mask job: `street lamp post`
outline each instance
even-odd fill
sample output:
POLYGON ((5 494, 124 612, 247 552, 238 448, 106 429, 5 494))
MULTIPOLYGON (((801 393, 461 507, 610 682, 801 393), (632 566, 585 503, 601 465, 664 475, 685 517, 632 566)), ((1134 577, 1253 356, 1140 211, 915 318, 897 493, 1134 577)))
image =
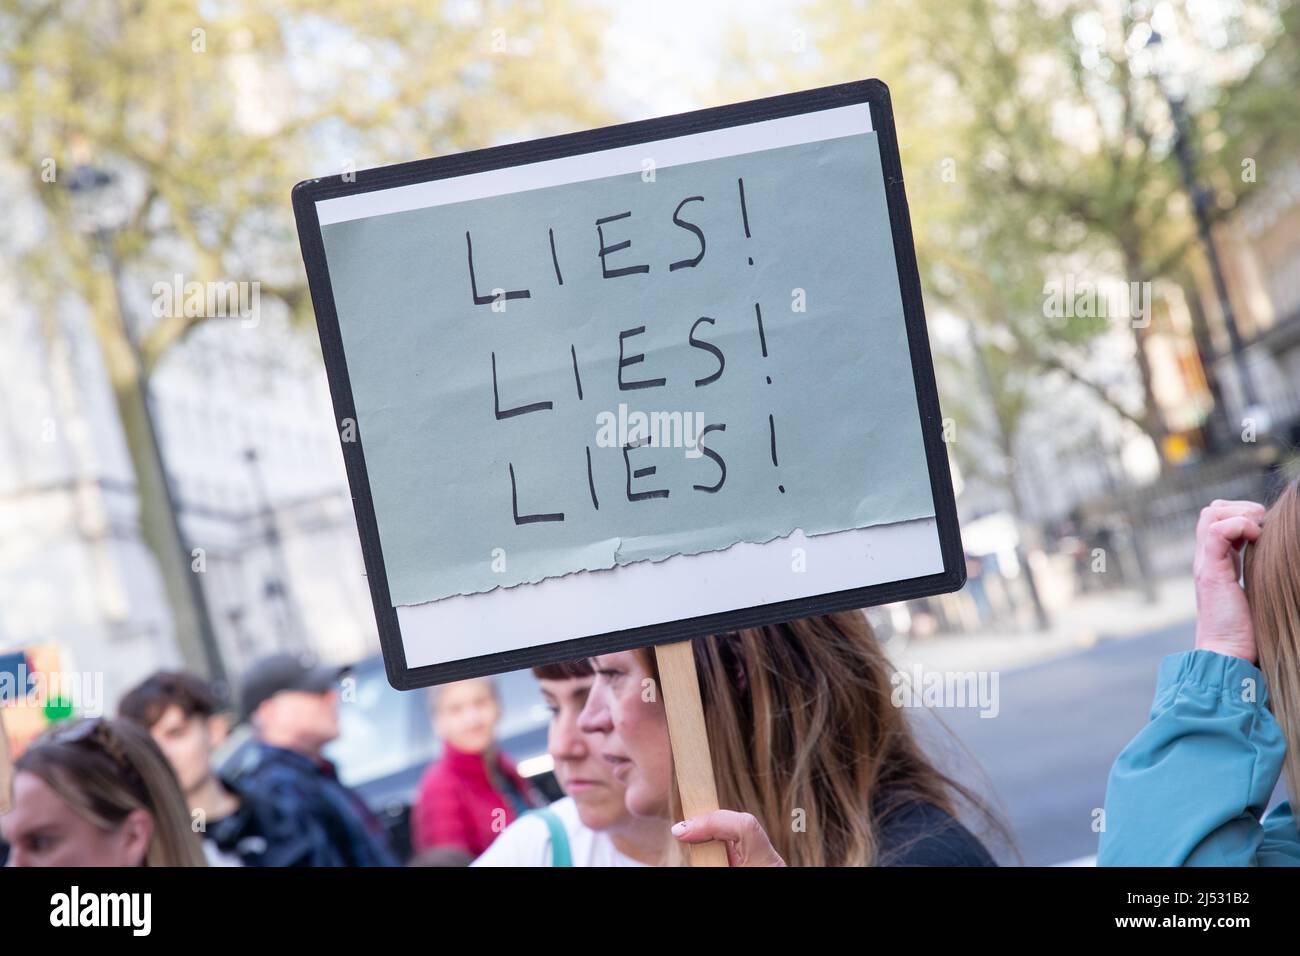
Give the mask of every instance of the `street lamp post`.
MULTIPOLYGON (((1010 498, 1016 534, 1015 555, 1024 579, 1032 607, 1037 630, 1045 632, 1051 629, 1051 620, 1042 599, 1033 569, 1023 542, 1026 522, 1023 515, 1024 508, 1015 473, 1006 469, 1004 464, 1007 485, 1006 489, 1010 498)), ((998 446, 1005 453, 1010 452, 1010 438, 998 415, 997 397, 991 372, 989 368, 973 321, 969 319, 966 323, 967 335, 980 383, 987 399, 998 446)))
MULTIPOLYGON (((1231 299, 1211 228, 1210 209, 1213 202, 1213 192, 1199 183, 1196 172, 1196 152, 1184 96, 1171 92, 1160 67, 1161 56, 1154 57, 1157 68, 1152 71, 1157 85, 1167 102, 1175 127, 1175 153, 1184 187, 1191 201, 1196 222, 1198 235, 1213 281, 1218 304, 1229 339, 1231 355, 1240 385, 1244 405, 1247 411, 1257 406, 1258 401, 1231 299)), ((1161 34, 1153 31, 1146 45, 1158 52, 1163 48, 1161 34)))
MULTIPOLYGON (((68 187, 75 201, 85 204, 93 213, 84 218, 85 231, 95 240, 108 272, 118 318, 135 364, 135 380, 145 434, 143 443, 148 460, 145 465, 157 475, 157 492, 163 502, 162 519, 152 530, 159 540, 150 542, 154 547, 171 609, 180 650, 187 665, 206 671, 206 676, 217 683, 226 680, 224 664, 200 580, 190 569, 191 551, 185 539, 171 482, 158 438, 151 396, 134 327, 122 291, 121 266, 115 254, 112 239, 115 226, 93 212, 98 205, 111 205, 109 194, 115 178, 111 173, 84 164, 76 167, 69 176, 68 187)), ((145 476, 137 474, 137 490, 144 495, 145 476)))
POLYGON ((292 590, 291 580, 283 546, 283 541, 273 505, 260 466, 260 457, 256 448, 251 445, 244 450, 244 458, 249 468, 251 481, 256 495, 259 515, 264 520, 263 539, 267 547, 272 567, 272 573, 266 580, 266 598, 279 601, 289 639, 287 643, 292 651, 301 652, 309 650, 306 630, 292 590))

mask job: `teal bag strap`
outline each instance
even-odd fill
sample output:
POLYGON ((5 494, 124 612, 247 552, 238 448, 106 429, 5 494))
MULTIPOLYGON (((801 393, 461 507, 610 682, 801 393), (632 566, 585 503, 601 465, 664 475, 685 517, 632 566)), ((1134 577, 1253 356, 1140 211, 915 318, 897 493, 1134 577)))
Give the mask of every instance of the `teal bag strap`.
POLYGON ((552 867, 573 867, 572 859, 567 832, 562 822, 556 813, 548 808, 538 808, 529 812, 542 818, 549 831, 551 841, 552 867))

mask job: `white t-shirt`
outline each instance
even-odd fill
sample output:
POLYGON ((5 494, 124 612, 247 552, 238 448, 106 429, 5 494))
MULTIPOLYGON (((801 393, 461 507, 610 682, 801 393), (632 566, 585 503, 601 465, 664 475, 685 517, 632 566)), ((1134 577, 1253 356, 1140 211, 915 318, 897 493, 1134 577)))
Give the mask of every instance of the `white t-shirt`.
POLYGON ((209 867, 240 867, 244 865, 240 857, 236 854, 223 851, 218 848, 212 840, 203 839, 202 848, 209 867))
MULTIPOLYGON (((548 867, 552 865, 550 828, 538 814, 528 814, 516 820, 501 833, 484 853, 473 862, 471 866, 525 867, 548 867)), ((582 823, 573 799, 565 796, 548 807, 559 818, 567 832, 572 865, 578 867, 640 866, 645 865, 617 851, 608 834, 590 829, 582 823)))

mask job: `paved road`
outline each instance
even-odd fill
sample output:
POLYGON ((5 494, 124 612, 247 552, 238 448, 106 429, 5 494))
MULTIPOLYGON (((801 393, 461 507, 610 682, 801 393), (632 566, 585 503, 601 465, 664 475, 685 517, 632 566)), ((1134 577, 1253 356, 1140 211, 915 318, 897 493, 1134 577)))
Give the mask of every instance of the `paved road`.
MULTIPOLYGON (((1106 778, 1114 758, 1147 719, 1159 661, 1168 653, 1192 648, 1191 620, 1135 637, 1103 641, 1092 648, 998 675, 1000 710, 995 718, 981 718, 975 709, 944 710, 939 715, 971 754, 965 755, 933 725, 923 731, 932 748, 946 754, 947 766, 957 778, 987 794, 991 788, 1013 830, 1025 864, 1047 866, 1090 856, 1096 853, 1097 836, 1092 829, 1094 809, 1103 806, 1106 778), (984 771, 971 765, 971 755, 984 771)), ((996 852, 1002 862, 1016 863, 1013 853, 996 852)))

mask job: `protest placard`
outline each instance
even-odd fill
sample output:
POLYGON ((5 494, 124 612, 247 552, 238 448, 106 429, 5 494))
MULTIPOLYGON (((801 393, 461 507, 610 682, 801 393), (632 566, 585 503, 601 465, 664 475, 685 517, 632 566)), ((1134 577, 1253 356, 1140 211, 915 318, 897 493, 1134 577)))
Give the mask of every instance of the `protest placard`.
POLYGON ((957 588, 964 569, 887 89, 870 81, 300 183, 293 198, 389 676, 404 688, 957 588))

